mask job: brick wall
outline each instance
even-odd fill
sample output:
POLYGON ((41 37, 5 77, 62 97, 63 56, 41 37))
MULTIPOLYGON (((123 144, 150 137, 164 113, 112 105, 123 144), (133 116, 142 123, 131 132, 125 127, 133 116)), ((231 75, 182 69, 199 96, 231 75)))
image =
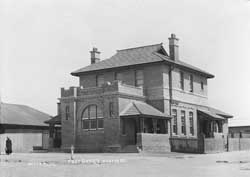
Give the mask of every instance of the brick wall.
POLYGON ((143 150, 141 151, 150 152, 170 152, 169 134, 157 134, 141 133, 137 133, 137 146, 138 146, 143 150))
POLYGON ((204 152, 207 153, 222 152, 223 152, 227 149, 224 148, 226 148, 225 144, 226 146, 224 138, 205 138, 204 143, 204 152))
POLYGON ((184 138, 186 137, 180 138, 176 137, 172 137, 170 140, 171 144, 171 151, 175 152, 179 152, 194 153, 201 153, 201 150, 199 148, 199 143, 197 138, 184 138))

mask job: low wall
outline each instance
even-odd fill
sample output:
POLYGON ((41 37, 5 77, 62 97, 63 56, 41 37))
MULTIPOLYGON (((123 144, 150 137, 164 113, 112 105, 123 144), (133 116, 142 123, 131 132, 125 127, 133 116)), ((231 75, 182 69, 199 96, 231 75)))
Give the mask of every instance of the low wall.
POLYGON ((171 148, 170 149, 169 135, 167 134, 159 134, 141 133, 137 133, 137 146, 141 148, 143 150, 141 151, 150 152, 170 152, 171 148))
POLYGON ((224 148, 226 148, 224 138, 205 138, 204 141, 204 153, 208 153, 223 152, 227 149, 224 148))
POLYGON ((228 141, 228 151, 237 151, 246 150, 250 150, 250 138, 229 138, 228 141))
POLYGON ((170 139, 171 143, 171 151, 176 152, 194 153, 200 153, 201 150, 199 148, 198 139, 196 138, 185 138, 173 137, 170 139))

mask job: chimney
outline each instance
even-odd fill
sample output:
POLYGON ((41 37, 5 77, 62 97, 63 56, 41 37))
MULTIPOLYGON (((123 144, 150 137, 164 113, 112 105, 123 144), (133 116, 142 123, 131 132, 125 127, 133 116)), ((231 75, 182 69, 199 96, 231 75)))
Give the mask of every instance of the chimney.
POLYGON ((57 115, 60 115, 61 113, 61 103, 59 101, 57 104, 57 115))
POLYGON ((94 64, 100 61, 100 53, 97 48, 93 47, 93 49, 94 50, 90 51, 91 55, 91 64, 94 64))
POLYGON ((170 59, 173 60, 179 60, 179 55, 178 46, 179 48, 178 43, 179 39, 177 38, 176 38, 175 34, 171 34, 171 37, 169 39, 169 49, 170 59))

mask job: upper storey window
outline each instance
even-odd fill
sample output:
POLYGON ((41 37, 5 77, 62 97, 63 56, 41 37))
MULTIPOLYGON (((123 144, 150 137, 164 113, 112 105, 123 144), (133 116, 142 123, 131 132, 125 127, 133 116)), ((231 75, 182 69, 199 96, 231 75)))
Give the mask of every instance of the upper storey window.
POLYGON ((189 75, 189 84, 190 90, 188 91, 193 92, 193 75, 189 75))
POLYGON ((70 112, 68 104, 65 109, 65 114, 66 120, 68 120, 70 116, 70 112))
POLYGON ((104 76, 102 75, 97 75, 96 78, 96 85, 97 87, 101 87, 104 83, 104 76))
POLYGON ((201 82, 201 89, 203 92, 204 88, 204 84, 202 80, 201 82))
POLYGON ((184 89, 184 73, 182 72, 180 72, 180 87, 183 91, 184 89))
POLYGON ((115 73, 115 80, 122 81, 122 73, 116 72, 115 73))
POLYGON ((144 78, 143 75, 143 71, 141 70, 136 70, 135 73, 135 86, 138 87, 143 87, 144 81, 143 82, 144 78))

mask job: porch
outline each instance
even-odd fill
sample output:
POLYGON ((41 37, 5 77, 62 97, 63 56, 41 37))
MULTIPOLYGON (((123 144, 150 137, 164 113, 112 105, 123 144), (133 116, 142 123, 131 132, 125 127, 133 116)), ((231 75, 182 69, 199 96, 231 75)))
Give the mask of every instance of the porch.
POLYGON ((169 138, 170 132, 170 121, 171 117, 161 112, 150 105, 143 102, 134 101, 127 106, 120 114, 121 122, 121 143, 122 149, 126 149, 129 145, 129 147, 133 146, 141 150, 151 152, 169 152, 170 150, 169 138))
POLYGON ((58 115, 53 117, 49 120, 44 122, 48 124, 49 124, 49 149, 52 150, 59 149, 61 146, 61 117, 62 116, 58 115))
POLYGON ((197 110, 198 124, 198 132, 199 136, 203 136, 205 138, 224 138, 223 133, 223 125, 225 122, 225 118, 219 115, 213 113, 207 110, 203 110, 199 109, 197 110))
POLYGON ((227 143, 227 137, 223 136, 226 133, 224 129, 223 131, 223 126, 226 122, 226 118, 215 113, 211 111, 203 109, 197 109, 197 137, 172 137, 170 138, 171 146, 171 151, 177 152, 196 153, 207 153, 222 152, 226 151, 227 143))
POLYGON ((198 143, 200 151, 204 153, 223 152, 227 150, 227 137, 224 136, 225 130, 223 130, 223 126, 226 122, 226 118, 211 111, 202 109, 198 109, 197 111, 198 123, 198 143))

